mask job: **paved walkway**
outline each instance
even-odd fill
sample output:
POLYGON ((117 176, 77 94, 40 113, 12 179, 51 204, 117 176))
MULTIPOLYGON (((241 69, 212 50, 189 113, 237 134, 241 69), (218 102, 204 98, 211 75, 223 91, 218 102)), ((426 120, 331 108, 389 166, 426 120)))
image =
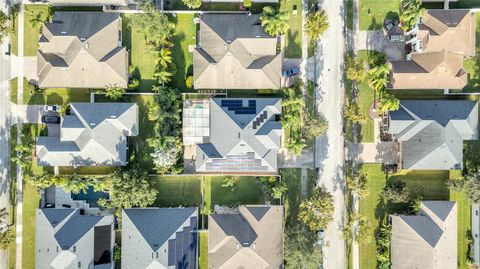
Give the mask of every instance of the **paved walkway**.
POLYGON ((286 149, 280 149, 278 153, 278 167, 281 168, 312 168, 313 166, 313 151, 311 150, 303 150, 301 155, 299 156, 289 156, 289 155, 286 149))

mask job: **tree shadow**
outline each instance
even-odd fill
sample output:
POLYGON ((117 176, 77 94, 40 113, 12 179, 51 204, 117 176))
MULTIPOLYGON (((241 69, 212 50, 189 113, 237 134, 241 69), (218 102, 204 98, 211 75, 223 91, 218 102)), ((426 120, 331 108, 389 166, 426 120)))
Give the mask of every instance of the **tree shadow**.
POLYGON ((367 29, 371 31, 372 30, 376 30, 382 27, 380 24, 378 24, 375 17, 372 17, 371 20, 370 24, 367 29))
POLYGON ((287 34, 287 46, 285 46, 285 58, 301 58, 302 56, 302 50, 301 45, 296 42, 296 38, 300 35, 298 32, 293 33, 290 29, 287 34))
POLYGON ((48 95, 46 100, 47 104, 57 105, 59 104, 63 104, 64 100, 63 97, 56 93, 52 93, 48 95))

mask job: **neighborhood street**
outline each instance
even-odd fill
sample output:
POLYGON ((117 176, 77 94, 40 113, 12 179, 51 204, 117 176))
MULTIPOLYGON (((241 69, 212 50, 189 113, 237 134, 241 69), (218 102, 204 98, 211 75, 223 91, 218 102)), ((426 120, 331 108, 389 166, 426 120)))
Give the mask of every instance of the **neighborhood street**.
POLYGON ((334 220, 325 231, 325 238, 326 244, 323 249, 324 269, 341 269, 346 268, 345 253, 345 243, 341 236, 344 224, 345 207, 344 192, 345 187, 343 170, 344 160, 343 113, 344 98, 343 62, 345 47, 344 18, 344 1, 336 0, 319 1, 320 7, 326 11, 329 21, 329 27, 317 44, 316 59, 316 69, 317 79, 316 98, 319 113, 323 114, 329 121, 329 128, 326 134, 317 139, 315 156, 318 178, 317 185, 325 187, 334 197, 334 220))

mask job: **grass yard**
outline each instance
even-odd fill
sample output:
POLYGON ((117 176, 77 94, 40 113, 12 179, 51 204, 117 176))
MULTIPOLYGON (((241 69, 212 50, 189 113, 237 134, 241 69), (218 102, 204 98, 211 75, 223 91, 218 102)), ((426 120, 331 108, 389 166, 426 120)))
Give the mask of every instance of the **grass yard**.
POLYGON ((11 48, 10 50, 12 55, 18 55, 18 16, 13 17, 13 15, 10 15, 10 19, 11 19, 13 23, 11 24, 10 31, 10 44, 11 48))
POLYGON ((177 14, 175 18, 170 15, 170 19, 176 24, 176 29, 172 38, 173 45, 172 52, 173 62, 176 64, 177 71, 169 85, 178 89, 183 92, 188 91, 192 91, 192 89, 188 89, 185 84, 186 77, 193 74, 193 54, 188 49, 190 45, 196 46, 196 26, 193 22, 194 16, 193 14, 177 14))
POLYGON ((293 224, 297 222, 297 215, 299 210, 299 206, 301 199, 300 195, 301 191, 301 169, 295 168, 289 169, 280 169, 279 173, 280 173, 283 182, 285 182, 288 188, 285 197, 284 201, 285 213, 286 225, 293 224))
POLYGON ((198 268, 199 269, 208 269, 208 232, 206 231, 199 231, 198 235, 199 237, 199 244, 198 242, 199 248, 198 268))
POLYGON ((346 23, 347 29, 352 30, 353 30, 353 23, 354 25, 353 16, 353 8, 354 10, 353 0, 346 0, 346 23))
POLYGON ((257 182, 256 177, 250 176, 241 176, 236 182, 233 188, 222 187, 223 181, 226 176, 205 176, 205 202, 207 205, 209 200, 211 205, 217 204, 220 205, 231 205, 254 204, 263 204, 265 201, 264 195, 261 189, 261 184, 257 182), (210 193, 210 198, 206 195, 210 193))
POLYGON ((137 68, 134 75, 139 79, 140 84, 134 91, 150 92, 153 86, 156 82, 153 76, 156 67, 155 60, 156 57, 154 52, 148 47, 145 41, 145 33, 134 26, 131 30, 128 25, 132 16, 139 16, 136 14, 122 14, 122 31, 123 45, 126 46, 129 53, 129 63, 137 68))
POLYGON ((399 10, 400 0, 392 0, 388 1, 382 0, 359 0, 359 30, 374 30, 381 29, 383 24, 384 19, 387 17, 389 18, 398 17, 399 10))
POLYGON ((280 11, 284 11, 290 13, 289 25, 290 27, 288 31, 285 35, 285 49, 284 47, 285 58, 302 58, 302 31, 301 33, 302 25, 302 0, 279 0, 280 7, 280 11), (293 11, 295 7, 298 13, 294 15, 293 11))
POLYGON ((36 5, 31 4, 27 5, 24 5, 25 14, 24 21, 24 56, 35 56, 37 52, 38 48, 38 41, 40 33, 42 27, 42 23, 38 23, 34 24, 33 20, 38 16, 40 16, 41 22, 45 21, 49 15, 49 5, 36 5))
POLYGON ((455 192, 451 191, 450 194, 450 201, 457 201, 457 222, 458 232, 457 236, 458 248, 458 269, 468 269, 469 267, 467 264, 467 256, 468 248, 467 233, 471 233, 471 206, 470 202, 464 193, 455 192))
POLYGON ((199 206, 201 203, 201 176, 157 176, 151 178, 154 186, 159 192, 154 206, 165 207, 190 206, 199 206))
MULTIPOLYGON (((368 80, 363 80, 358 86, 358 103, 360 110, 363 114, 367 116, 367 120, 361 124, 360 142, 365 143, 374 143, 374 123, 372 119, 368 117, 369 113, 370 106, 371 106, 374 100, 374 90, 368 86, 368 80)), ((371 53, 376 53, 378 52, 362 51, 358 51, 357 57, 363 60, 367 63, 369 58, 371 57, 371 53)))
MULTIPOLYGON (((363 164, 361 168, 361 173, 366 173, 368 176, 368 188, 370 192, 368 196, 360 200, 360 205, 359 210, 360 214, 366 216, 373 227, 373 231, 371 235, 367 236, 367 239, 359 243, 360 253, 360 268, 376 268, 376 245, 374 232, 390 213, 406 213, 405 205, 399 204, 394 205, 390 204, 381 197, 381 193, 386 184, 387 180, 386 175, 382 172, 380 164, 363 164)), ((451 199, 449 190, 446 187, 445 183, 450 177, 449 171, 420 171, 402 170, 388 177, 388 181, 403 180, 412 191, 412 197, 416 193, 422 195, 424 200, 447 200, 451 199)))
POLYGON ((18 94, 18 78, 13 78, 10 82, 10 101, 13 103, 17 104, 18 94))
POLYGON ((45 104, 52 105, 58 105, 65 104, 71 102, 90 102, 90 94, 92 90, 87 89, 67 88, 52 88, 36 90, 34 86, 25 79, 24 78, 23 101, 24 104, 35 105, 41 105, 45 104))

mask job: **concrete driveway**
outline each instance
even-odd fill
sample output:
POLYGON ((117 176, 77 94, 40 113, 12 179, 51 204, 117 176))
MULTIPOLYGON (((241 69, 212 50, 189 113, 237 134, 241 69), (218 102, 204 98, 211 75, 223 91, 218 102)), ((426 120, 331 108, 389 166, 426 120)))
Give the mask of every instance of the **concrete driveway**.
POLYGON ((376 30, 374 31, 359 31, 355 32, 354 37, 354 44, 355 50, 373 50, 382 52, 386 54, 387 60, 399 60, 404 59, 404 52, 405 42, 389 42, 384 34, 383 30, 376 30))
MULTIPOLYGON (((283 60, 282 67, 282 71, 290 69, 294 67, 299 67, 300 69, 300 66, 302 59, 298 58, 286 58, 283 60)), ((296 80, 299 79, 301 74, 300 74, 286 78, 282 78, 282 87, 289 87, 293 85, 294 85, 296 80)))

